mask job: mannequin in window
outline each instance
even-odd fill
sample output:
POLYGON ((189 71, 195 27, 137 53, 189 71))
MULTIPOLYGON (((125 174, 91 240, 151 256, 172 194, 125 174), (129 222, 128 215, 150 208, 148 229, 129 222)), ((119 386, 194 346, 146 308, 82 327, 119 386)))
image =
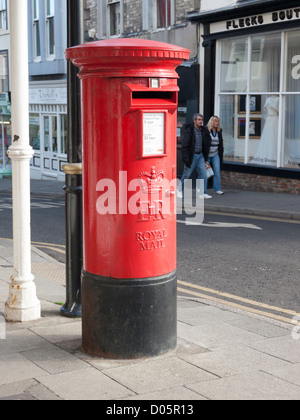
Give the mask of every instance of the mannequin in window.
POLYGON ((261 136, 260 142, 256 152, 251 162, 255 164, 271 165, 273 166, 277 164, 277 151, 278 129, 279 103, 279 97, 275 95, 271 95, 266 101, 264 108, 267 114, 264 127, 261 136))

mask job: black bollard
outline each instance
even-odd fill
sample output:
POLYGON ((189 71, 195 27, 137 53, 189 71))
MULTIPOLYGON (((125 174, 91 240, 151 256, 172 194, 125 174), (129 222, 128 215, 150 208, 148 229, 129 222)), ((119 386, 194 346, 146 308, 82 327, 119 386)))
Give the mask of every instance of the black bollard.
POLYGON ((68 317, 81 317, 81 271, 83 262, 82 249, 82 164, 70 164, 62 166, 66 175, 66 185, 64 189, 66 193, 66 302, 60 311, 61 315, 68 317))

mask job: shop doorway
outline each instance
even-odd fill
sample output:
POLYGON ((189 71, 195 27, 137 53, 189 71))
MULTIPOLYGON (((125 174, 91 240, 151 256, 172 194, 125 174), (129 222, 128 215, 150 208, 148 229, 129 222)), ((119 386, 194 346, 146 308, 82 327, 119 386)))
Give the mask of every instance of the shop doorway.
POLYGON ((43 134, 41 138, 43 144, 41 144, 42 158, 42 175, 46 176, 57 177, 59 169, 58 148, 58 120, 57 115, 42 115, 42 132, 43 134))

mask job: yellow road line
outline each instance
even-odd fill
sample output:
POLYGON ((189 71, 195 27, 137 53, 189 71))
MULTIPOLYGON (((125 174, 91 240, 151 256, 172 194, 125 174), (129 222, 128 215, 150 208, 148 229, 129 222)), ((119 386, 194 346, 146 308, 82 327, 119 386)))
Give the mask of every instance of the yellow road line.
POLYGON ((241 305, 237 304, 221 299, 197 292, 195 292, 188 290, 180 288, 178 288, 178 291, 186 294, 190 294, 194 296, 202 298, 213 301, 219 303, 238 309, 264 316, 281 321, 286 323, 293 324, 294 324, 293 320, 292 319, 280 316, 267 312, 256 309, 241 305))
POLYGON ((202 298, 226 305, 234 308, 239 309, 264 316, 281 321, 289 323, 294 324, 294 321, 290 318, 279 315, 274 314, 265 310, 268 310, 278 312, 284 314, 290 315, 292 317, 299 315, 297 312, 290 310, 285 309, 244 298, 240 297, 227 293, 217 291, 213 289, 208 288, 196 285, 179 280, 177 284, 190 288, 188 289, 184 288, 178 288, 178 291, 183 293, 202 298), (255 306, 260 309, 252 308, 242 304, 249 304, 255 306), (237 301, 237 303, 235 303, 221 298, 225 298, 237 301), (206 293, 211 293, 217 296, 212 296, 206 293), (200 291, 194 291, 189 289, 194 289, 198 290, 200 291))
MULTIPOLYGON (((40 242, 33 241, 32 240, 31 245, 38 247, 45 248, 52 250, 54 250, 61 253, 65 253, 65 245, 56 244, 40 242)), ((0 240, 4 240, 11 241, 14 239, 8 238, 0 238, 0 240)))
POLYGON ((189 287, 193 289, 199 290, 217 295, 222 297, 227 298, 238 301, 239 302, 247 303, 251 305, 266 309, 272 310, 277 312, 284 313, 294 316, 299 314, 298 313, 294 311, 280 308, 252 300, 234 295, 228 293, 220 292, 216 290, 208 288, 182 281, 179 280, 178 283, 179 284, 183 286, 189 287))
POLYGON ((38 248, 47 249, 54 251, 58 253, 65 254, 65 250, 58 248, 53 247, 44 245, 34 245, 38 248))
POLYGON ((32 244, 38 246, 51 246, 56 247, 65 248, 65 245, 62 245, 50 243, 39 242, 33 241, 32 244))

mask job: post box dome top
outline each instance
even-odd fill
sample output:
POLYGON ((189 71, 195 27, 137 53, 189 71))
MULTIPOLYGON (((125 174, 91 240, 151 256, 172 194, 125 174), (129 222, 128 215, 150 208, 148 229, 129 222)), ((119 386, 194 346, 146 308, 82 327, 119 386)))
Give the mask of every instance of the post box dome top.
POLYGON ((135 76, 145 75, 145 72, 159 72, 161 77, 174 77, 175 69, 184 61, 189 59, 190 51, 181 47, 161 42, 156 41, 132 38, 119 38, 98 41, 69 48, 66 51, 66 58, 72 61, 74 65, 80 68, 80 77, 85 77, 88 73, 95 72, 103 74, 109 71, 110 77, 122 75, 135 76))

